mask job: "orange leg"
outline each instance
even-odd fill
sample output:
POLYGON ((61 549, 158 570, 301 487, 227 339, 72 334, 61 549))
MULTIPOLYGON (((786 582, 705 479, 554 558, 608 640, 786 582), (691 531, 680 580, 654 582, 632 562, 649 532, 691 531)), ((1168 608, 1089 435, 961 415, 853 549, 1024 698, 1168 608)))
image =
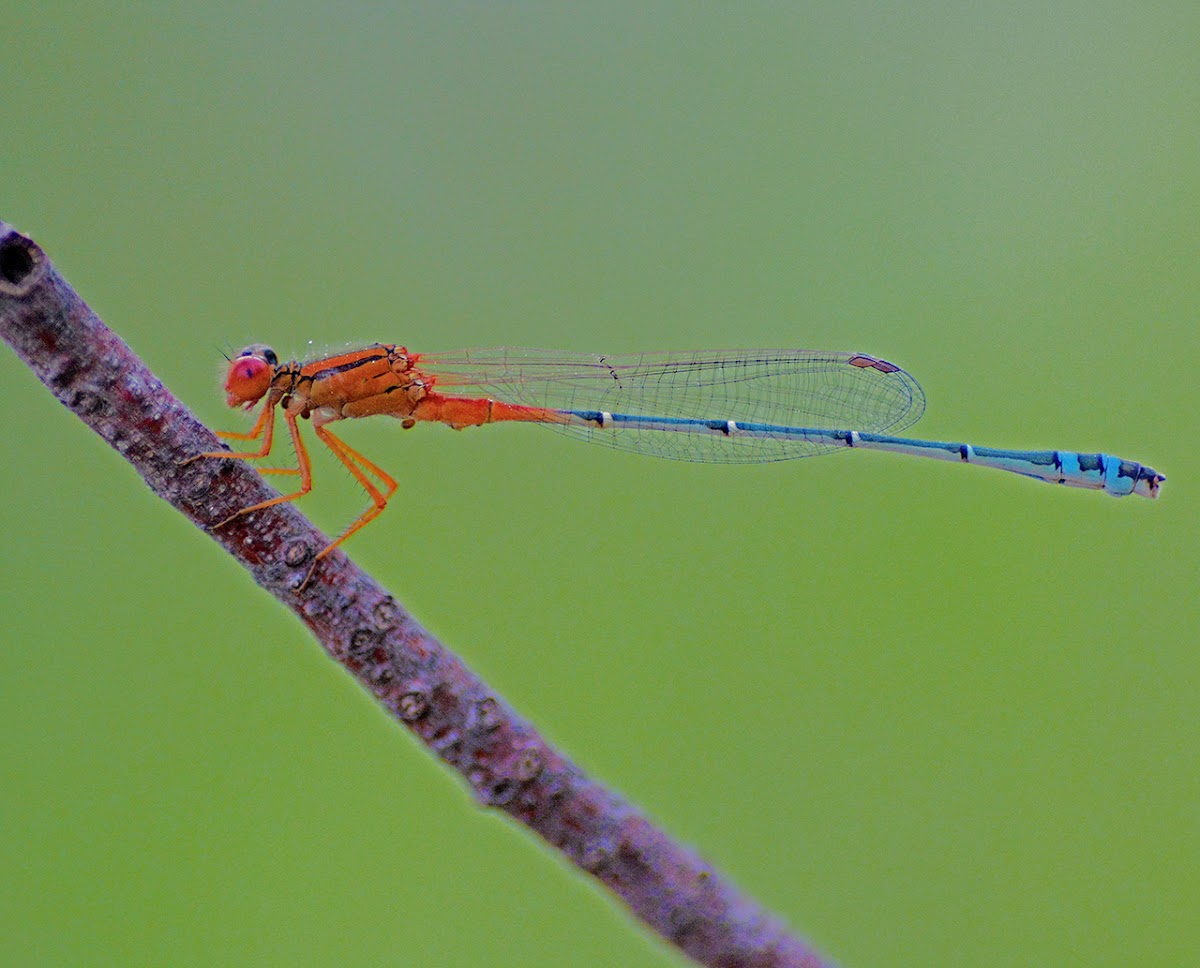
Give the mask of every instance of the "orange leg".
POLYGON ((373 500, 373 504, 348 526, 337 539, 324 548, 316 557, 302 582, 296 588, 301 591, 307 584, 321 559, 381 514, 398 487, 396 480, 372 462, 322 426, 317 424, 314 428, 316 434, 348 469, 373 500), (382 491, 368 478, 369 472, 384 486, 382 491))
POLYGON ((258 452, 248 452, 224 451, 199 453, 179 463, 181 467, 203 458, 255 459, 267 456, 272 451, 275 414, 274 406, 267 404, 264 408, 250 432, 244 433, 228 431, 216 431, 217 436, 223 439, 244 440, 255 440, 261 435, 264 440, 258 452))
MULTIPOLYGON (((215 525, 214 529, 222 527, 237 518, 255 511, 294 500, 308 493, 312 485, 310 460, 298 427, 296 415, 285 411, 285 421, 292 439, 299 465, 297 469, 263 469, 267 472, 286 473, 299 473, 301 480, 299 489, 291 494, 283 495, 243 508, 215 525)), ((222 452, 198 455, 204 457, 251 458, 265 456, 269 451, 270 429, 273 421, 267 420, 267 445, 261 454, 251 454, 222 452)))
POLYGON ((244 440, 255 440, 265 431, 264 449, 260 456, 264 456, 269 453, 273 432, 275 407, 268 401, 252 429, 247 433, 243 433, 228 431, 217 431, 217 435, 223 439, 244 440))
MULTIPOLYGON (((252 460, 268 456, 272 448, 275 416, 275 407, 268 402, 251 430, 246 433, 227 431, 216 431, 217 436, 223 439, 242 440, 255 440, 262 436, 263 441, 259 451, 243 452, 231 451, 207 452, 195 455, 181 462, 178 466, 185 466, 196 460, 204 458, 220 458, 252 460)), ((302 473, 300 468, 269 468, 258 468, 261 474, 282 474, 297 475, 302 473)))

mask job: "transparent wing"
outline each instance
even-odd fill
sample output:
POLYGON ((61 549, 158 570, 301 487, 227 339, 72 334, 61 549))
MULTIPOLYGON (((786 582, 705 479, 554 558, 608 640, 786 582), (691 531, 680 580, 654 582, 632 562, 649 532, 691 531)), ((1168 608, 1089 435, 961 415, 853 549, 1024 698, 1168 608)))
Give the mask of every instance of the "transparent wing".
MULTIPOLYGON (((614 413, 784 427, 804 427, 894 434, 912 425, 924 412, 924 395, 916 379, 899 367, 865 354, 796 350, 758 350, 671 352, 605 356, 533 349, 491 348, 419 355, 416 367, 434 378, 438 391, 458 396, 488 396, 501 401, 567 411, 614 413)), ((671 430, 616 426, 611 428, 546 424, 569 435, 615 447, 675 459, 726 462, 759 462, 804 457, 839 449, 833 445, 768 433, 764 436, 726 436, 683 425, 671 430)))

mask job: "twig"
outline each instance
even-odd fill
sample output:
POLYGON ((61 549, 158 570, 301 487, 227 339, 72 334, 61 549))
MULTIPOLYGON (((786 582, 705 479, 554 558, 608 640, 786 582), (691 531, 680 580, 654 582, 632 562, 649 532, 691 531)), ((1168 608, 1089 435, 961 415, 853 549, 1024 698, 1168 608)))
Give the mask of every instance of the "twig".
POLYGON ((294 587, 326 540, 291 504, 240 517, 215 532, 209 528, 241 508, 272 496, 260 475, 240 461, 198 461, 181 468, 187 457, 221 447, 220 441, 189 412, 75 293, 36 244, 0 221, 0 333, 58 399, 126 458, 156 494, 170 503, 241 562, 257 583, 294 611, 328 652, 433 752, 464 776, 477 801, 517 819, 614 893, 649 927, 701 964, 726 968, 820 968, 827 964, 768 913, 690 851, 676 843, 627 802, 585 775, 426 631, 385 591, 339 551, 323 561, 302 593, 294 587))

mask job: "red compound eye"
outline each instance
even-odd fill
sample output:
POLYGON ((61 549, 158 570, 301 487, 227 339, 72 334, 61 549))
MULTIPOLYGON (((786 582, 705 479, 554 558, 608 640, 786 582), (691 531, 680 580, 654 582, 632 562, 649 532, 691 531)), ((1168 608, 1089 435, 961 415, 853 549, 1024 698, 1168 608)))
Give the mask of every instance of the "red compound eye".
POLYGON ((273 368, 263 357, 255 356, 241 356, 231 361, 225 384, 228 406, 233 407, 241 405, 251 406, 264 396, 269 389, 273 375, 273 368))

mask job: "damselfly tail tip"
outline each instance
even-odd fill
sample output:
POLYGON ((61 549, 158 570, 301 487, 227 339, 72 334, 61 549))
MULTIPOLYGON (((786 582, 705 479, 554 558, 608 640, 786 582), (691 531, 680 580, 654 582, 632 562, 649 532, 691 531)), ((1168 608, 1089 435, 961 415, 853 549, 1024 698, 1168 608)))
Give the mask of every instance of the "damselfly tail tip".
POLYGON ((1139 471, 1138 479, 1135 485, 1135 491, 1153 499, 1157 499, 1162 484, 1167 480, 1166 476, 1148 467, 1142 466, 1139 471))

